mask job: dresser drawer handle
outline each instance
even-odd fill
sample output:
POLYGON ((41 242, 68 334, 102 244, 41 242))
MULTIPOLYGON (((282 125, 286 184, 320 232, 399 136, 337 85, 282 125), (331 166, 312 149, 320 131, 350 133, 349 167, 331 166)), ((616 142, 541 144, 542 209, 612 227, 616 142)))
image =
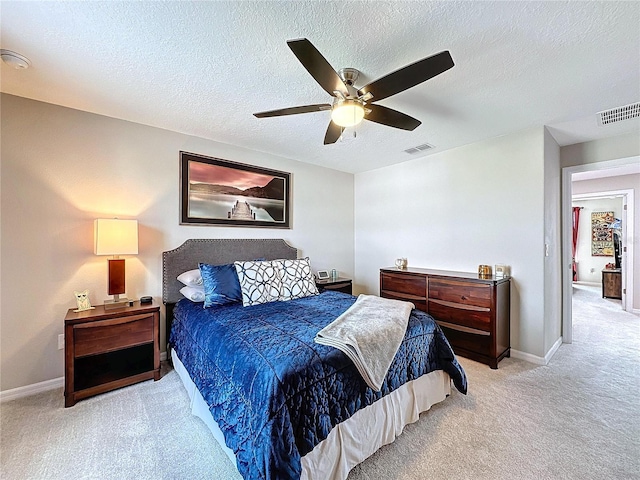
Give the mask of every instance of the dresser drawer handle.
POLYGON ((467 300, 467 297, 463 295, 461 296, 461 300, 467 300))

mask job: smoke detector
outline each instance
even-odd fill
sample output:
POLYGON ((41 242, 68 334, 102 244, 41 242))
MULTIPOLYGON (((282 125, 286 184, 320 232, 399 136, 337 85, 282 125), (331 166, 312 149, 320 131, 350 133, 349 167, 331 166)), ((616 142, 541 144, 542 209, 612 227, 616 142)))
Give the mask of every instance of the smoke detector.
POLYGON ((19 70, 28 68, 31 64, 30 60, 26 57, 16 52, 9 50, 4 49, 0 49, 0 58, 8 65, 14 68, 19 70))
POLYGON ((598 112, 598 125, 602 126, 634 118, 640 117, 640 102, 631 104, 604 111, 598 112))

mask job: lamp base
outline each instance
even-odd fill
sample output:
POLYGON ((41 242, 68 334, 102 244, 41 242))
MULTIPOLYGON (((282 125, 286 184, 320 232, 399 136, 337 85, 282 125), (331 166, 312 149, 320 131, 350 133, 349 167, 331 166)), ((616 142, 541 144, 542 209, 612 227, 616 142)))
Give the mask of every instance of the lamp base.
POLYGON ((104 300, 104 309, 109 310, 121 308, 128 307, 132 301, 125 297, 121 297, 117 300, 111 299, 104 300))

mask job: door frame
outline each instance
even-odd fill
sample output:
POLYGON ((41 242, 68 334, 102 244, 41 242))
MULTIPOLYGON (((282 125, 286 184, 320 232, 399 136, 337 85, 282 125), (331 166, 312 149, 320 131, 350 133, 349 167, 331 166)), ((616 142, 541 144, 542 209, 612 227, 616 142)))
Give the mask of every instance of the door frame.
MULTIPOLYGON (((563 343, 572 343, 572 257, 571 253, 572 227, 572 174, 582 172, 604 170, 629 165, 637 164, 640 160, 640 156, 635 156, 618 159, 567 167, 562 168, 562 200, 561 204, 562 212, 562 327, 562 335, 563 343)), ((630 312, 633 307, 633 242, 626 242, 627 250, 627 265, 632 265, 627 270, 626 277, 624 281, 628 290, 626 305, 626 310, 630 312)), ((625 239, 633 238, 633 231, 634 217, 633 190, 630 190, 632 196, 627 198, 627 223, 625 239)))

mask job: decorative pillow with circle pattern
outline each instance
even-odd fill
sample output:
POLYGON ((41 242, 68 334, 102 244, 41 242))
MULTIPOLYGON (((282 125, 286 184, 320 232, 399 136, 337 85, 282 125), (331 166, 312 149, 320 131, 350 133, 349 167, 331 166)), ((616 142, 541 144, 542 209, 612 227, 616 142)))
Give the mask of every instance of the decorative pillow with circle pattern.
POLYGON ((280 298, 281 286, 281 267, 279 261, 245 261, 234 263, 241 289, 243 306, 249 306, 276 301, 280 298))
POLYGON ((312 273, 309 258, 294 260, 277 260, 273 262, 280 262, 281 266, 281 275, 282 283, 280 296, 279 300, 284 301, 315 295, 319 293, 312 273))

